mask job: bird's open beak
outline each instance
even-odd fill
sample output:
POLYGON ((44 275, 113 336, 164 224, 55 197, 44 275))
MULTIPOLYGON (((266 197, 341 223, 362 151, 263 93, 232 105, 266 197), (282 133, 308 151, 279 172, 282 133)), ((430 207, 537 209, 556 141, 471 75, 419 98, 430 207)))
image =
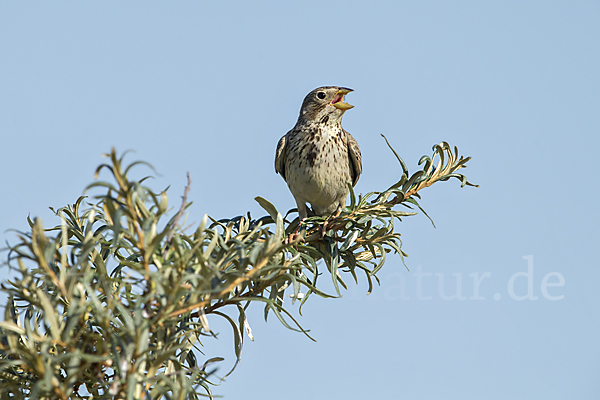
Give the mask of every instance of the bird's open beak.
POLYGON ((344 96, 354 90, 347 88, 340 88, 331 102, 331 105, 341 110, 345 111, 354 107, 354 106, 344 102, 344 96))

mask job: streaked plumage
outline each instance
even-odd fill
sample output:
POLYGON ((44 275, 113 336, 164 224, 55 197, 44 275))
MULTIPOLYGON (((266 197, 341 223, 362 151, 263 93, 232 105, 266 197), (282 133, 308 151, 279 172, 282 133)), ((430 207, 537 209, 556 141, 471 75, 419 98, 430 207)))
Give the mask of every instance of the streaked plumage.
POLYGON ((307 208, 306 203, 310 203, 314 212, 318 215, 328 215, 345 206, 348 193, 348 184, 356 185, 362 170, 362 161, 359 146, 355 139, 340 126, 343 113, 354 106, 344 103, 344 95, 353 90, 341 87, 329 86, 315 89, 306 96, 303 102, 298 120, 294 128, 279 140, 276 151, 275 170, 283 177, 296 201, 300 220, 307 217, 307 208))

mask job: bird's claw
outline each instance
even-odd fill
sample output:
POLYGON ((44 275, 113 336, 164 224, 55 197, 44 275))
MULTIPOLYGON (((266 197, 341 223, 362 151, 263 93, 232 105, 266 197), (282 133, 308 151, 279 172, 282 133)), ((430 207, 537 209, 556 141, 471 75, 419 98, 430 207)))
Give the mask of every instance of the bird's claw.
POLYGON ((324 222, 321 226, 319 230, 320 234, 320 238, 323 239, 327 231, 328 226, 330 222, 336 219, 341 214, 342 208, 338 207, 335 213, 332 215, 326 220, 324 222))
POLYGON ((324 238, 327 231, 327 227, 329 222, 329 220, 328 218, 321 226, 319 230, 320 235, 320 239, 322 239, 324 238))
POLYGON ((286 245, 291 245, 296 244, 302 242, 304 242, 304 238, 302 234, 297 232, 293 232, 289 236, 285 238, 283 243, 286 245))

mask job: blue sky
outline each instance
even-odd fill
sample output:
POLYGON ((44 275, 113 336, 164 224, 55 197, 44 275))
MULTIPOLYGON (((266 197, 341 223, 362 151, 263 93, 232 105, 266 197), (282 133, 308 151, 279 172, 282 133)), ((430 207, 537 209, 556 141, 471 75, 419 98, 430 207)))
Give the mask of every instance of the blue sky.
MULTIPOLYGON (((424 190, 422 204, 437 224, 435 229, 423 215, 408 218, 400 225, 409 273, 398 257, 390 257, 380 274, 381 285, 368 297, 364 280, 336 300, 311 299, 300 320, 317 340, 317 344, 282 327, 274 318, 264 323, 260 306, 249 313, 255 341, 247 341, 239 368, 214 392, 229 398, 282 399, 530 399, 597 398, 600 346, 597 339, 600 313, 598 245, 600 237, 598 202, 600 100, 600 3, 591 1, 330 2, 322 1, 284 2, 63 2, 1 2, 0 9, 0 134, 2 138, 0 227, 3 242, 15 240, 8 228, 25 229, 27 214, 41 217, 48 226, 56 223, 48 209, 76 201, 111 147, 136 150, 129 158, 149 161, 161 174, 152 185, 158 190, 170 185, 171 205, 178 205, 188 170, 192 179, 190 221, 199 223, 204 213, 220 219, 251 211, 255 217, 264 214, 252 198, 261 195, 284 211, 295 206, 291 194, 272 166, 276 141, 294 125, 304 95, 319 85, 340 85, 356 89, 346 99, 356 107, 345 114, 343 125, 360 142, 365 170, 356 188, 362 193, 387 188, 401 174, 396 161, 379 134, 385 134, 413 172, 420 155, 430 154, 432 145, 446 140, 473 158, 465 172, 480 188, 461 188, 455 180, 424 190), (451 298, 460 283, 463 299, 451 298)), ((205 342, 208 355, 226 355, 222 374, 234 359, 229 328, 215 319, 210 326, 221 332, 220 339, 205 342)))

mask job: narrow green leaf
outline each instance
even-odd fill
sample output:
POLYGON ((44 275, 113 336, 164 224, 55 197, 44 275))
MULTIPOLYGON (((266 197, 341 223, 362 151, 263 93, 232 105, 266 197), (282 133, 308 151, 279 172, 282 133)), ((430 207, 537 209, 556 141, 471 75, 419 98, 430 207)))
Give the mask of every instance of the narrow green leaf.
POLYGON ((274 222, 275 220, 276 222, 278 212, 275 206, 267 200, 259 196, 255 197, 255 199, 264 210, 270 215, 274 222))
POLYGON ((387 139, 385 135, 381 134, 381 135, 384 139, 386 142, 386 143, 398 160, 402 168, 404 175, 405 173, 408 177, 409 176, 409 172, 407 167, 406 166, 406 165, 402 159, 398 154, 393 148, 387 139))

